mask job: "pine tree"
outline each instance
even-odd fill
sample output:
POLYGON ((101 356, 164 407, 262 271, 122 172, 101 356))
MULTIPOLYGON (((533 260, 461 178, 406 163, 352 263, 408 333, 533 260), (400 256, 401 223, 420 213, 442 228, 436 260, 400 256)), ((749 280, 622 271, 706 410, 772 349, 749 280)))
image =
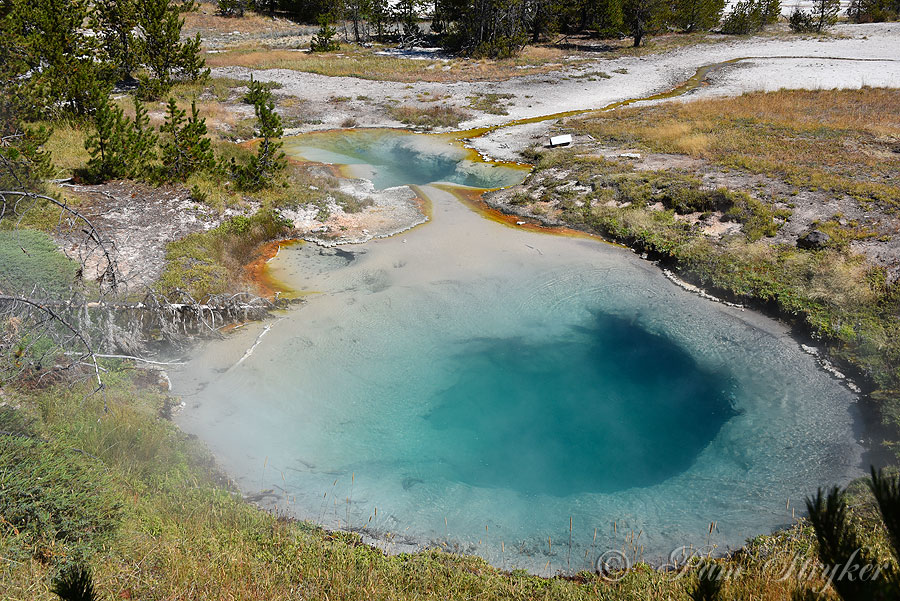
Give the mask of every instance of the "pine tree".
POLYGON ((822 32, 836 24, 839 11, 840 11, 840 0, 814 0, 811 11, 814 26, 816 32, 822 32))
POLYGON ((264 102, 270 98, 271 94, 269 90, 265 85, 255 81, 252 73, 248 87, 248 92, 244 95, 243 100, 246 103, 255 106, 260 102, 264 102))
POLYGON ((339 49, 339 43, 334 39, 338 33, 330 24, 328 15, 319 15, 319 23, 320 27, 318 33, 311 39, 310 48, 310 52, 331 52, 339 49))
POLYGON ((405 45, 411 45, 420 40, 422 35, 419 25, 419 14, 422 4, 422 0, 398 0, 393 4, 394 16, 394 20, 398 22, 402 29, 401 35, 405 45))
POLYGON ((134 32, 138 24, 137 6, 134 0, 93 0, 93 6, 90 16, 90 25, 100 41, 106 61, 111 65, 117 81, 132 81, 132 75, 139 65, 140 61, 138 54, 138 41, 134 32))
POLYGON ((198 33, 195 38, 181 42, 181 32, 184 22, 180 12, 194 9, 193 1, 186 2, 179 8, 170 0, 136 0, 140 36, 138 44, 142 61, 148 72, 139 77, 142 95, 148 98, 158 98, 169 90, 177 80, 198 80, 205 79, 209 72, 200 53, 201 40, 198 33))
POLYGON ((246 190, 258 190, 271 185, 276 176, 286 168, 285 154, 281 151, 283 131, 281 119, 275 110, 271 91, 262 84, 251 80, 247 98, 252 99, 258 123, 257 136, 260 140, 256 154, 243 166, 238 166, 232 161, 232 173, 239 188, 246 190))
POLYGON ((709 30, 719 25, 725 6, 725 0, 675 0, 673 7, 673 21, 675 25, 685 32, 702 31, 709 30))
POLYGON ((243 17, 246 7, 246 0, 217 0, 218 13, 223 16, 228 17, 243 17))
POLYGON ((42 119, 68 114, 84 117, 91 111, 97 100, 99 70, 94 58, 95 44, 93 39, 84 33, 83 26, 88 14, 87 0, 6 0, 6 13, 2 19, 2 29, 5 42, 14 48, 15 60, 4 65, 4 69, 12 67, 19 71, 16 93, 22 98, 21 108, 28 118, 42 119))
POLYGON ((160 128, 160 132, 168 136, 161 146, 161 153, 163 176, 167 181, 184 181, 195 173, 212 169, 215 164, 215 159, 210 140, 206 135, 207 131, 204 119, 200 118, 194 101, 191 106, 191 116, 186 118, 186 112, 178 108, 173 97, 168 101, 166 121, 160 128))
POLYGON ((658 30, 664 20, 668 6, 664 0, 625 0, 623 8, 625 24, 633 39, 633 47, 639 47, 646 34, 658 30))
POLYGON ((387 27, 390 21, 390 7, 387 0, 365 0, 364 5, 364 16, 368 22, 374 29, 376 38, 380 41, 384 39, 387 27))
POLYGON ((847 10, 847 14, 850 20, 855 23, 861 23, 878 22, 900 20, 900 0, 851 0, 850 4, 847 10))
POLYGON ((137 178, 146 178, 152 173, 153 164, 157 157, 157 149, 158 137, 150 124, 147 110, 139 100, 134 98, 135 116, 127 135, 127 139, 130 161, 130 177, 137 178))
POLYGON ((612 37, 616 36, 621 32, 624 22, 623 4, 622 0, 595 0, 592 4, 594 12, 594 21, 593 26, 601 37, 612 37))
POLYGON ((126 122, 122 109, 110 103, 105 93, 94 114, 95 131, 85 141, 84 145, 90 156, 87 166, 88 175, 91 180, 99 182, 127 177, 129 173, 127 155, 127 143, 126 122))
POLYGON ((721 32, 730 34, 744 35, 760 31, 768 24, 777 22, 781 9, 780 0, 741 0, 735 4, 722 21, 721 32))
POLYGON ((85 147, 91 156, 87 166, 87 175, 90 180, 101 182, 113 179, 132 178, 141 178, 149 176, 156 153, 157 136, 150 126, 146 108, 139 101, 135 100, 136 115, 134 121, 129 121, 121 108, 110 103, 108 98, 105 94, 94 114, 95 131, 85 140, 85 147))
POLYGON ((507 58, 518 52, 527 42, 532 24, 525 11, 526 5, 523 0, 475 0, 470 3, 463 0, 443 0, 435 9, 443 24, 442 43, 445 47, 472 56, 485 56, 495 58, 507 58))
POLYGON ((50 153, 43 149, 51 133, 48 127, 28 127, 22 124, 14 101, 16 96, 3 93, 7 86, 0 86, 0 190, 35 190, 39 188, 43 179, 49 177, 52 172, 50 153))

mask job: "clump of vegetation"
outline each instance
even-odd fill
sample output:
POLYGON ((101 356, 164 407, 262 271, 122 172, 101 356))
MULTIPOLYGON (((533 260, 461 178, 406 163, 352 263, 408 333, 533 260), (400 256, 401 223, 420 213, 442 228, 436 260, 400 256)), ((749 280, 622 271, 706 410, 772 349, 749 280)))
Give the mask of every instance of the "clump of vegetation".
POLYGON ((728 34, 744 35, 760 31, 767 25, 777 22, 781 11, 780 0, 739 0, 722 20, 721 31, 728 34))
POLYGON ((74 282, 78 265, 59 251, 56 242, 45 233, 30 229, 0 229, 0 286, 5 290, 30 290, 36 288, 48 298, 57 298, 65 296, 74 282))
POLYGON ((166 264, 159 281, 159 290, 165 294, 170 294, 183 289, 196 299, 201 300, 226 291, 243 280, 243 266, 251 260, 253 252, 261 243, 286 236, 290 231, 292 224, 281 217, 274 209, 264 209, 250 217, 238 216, 209 231, 191 234, 179 240, 169 243, 166 253, 166 264))
POLYGON ((867 501, 877 515, 875 528, 879 537, 886 541, 885 545, 866 545, 871 538, 864 535, 854 519, 848 501, 849 492, 836 487, 826 491, 820 488, 817 494, 806 501, 810 522, 815 530, 820 561, 827 570, 835 570, 835 577, 832 581, 832 585, 842 600, 851 601, 859 599, 886 600, 896 598, 896 592, 900 586, 900 572, 897 568, 897 561, 900 557, 900 478, 873 467, 866 483, 874 503, 867 501), (888 547, 890 555, 886 557, 881 553, 879 547, 888 547), (851 571, 855 575, 851 578, 846 575, 851 571))
POLYGON ((254 109, 258 124, 257 136, 259 140, 256 154, 243 165, 238 165, 232 158, 231 169, 234 180, 240 190, 257 191, 274 183, 277 176, 284 171, 286 165, 285 154, 281 151, 283 131, 280 116, 276 113, 271 91, 262 84, 251 79, 246 101, 254 105, 254 109))
POLYGON ((0 440, 0 508, 4 527, 15 529, 17 536, 6 549, 11 560, 21 561, 33 558, 45 561, 58 561, 70 554, 76 558, 89 557, 111 537, 118 526, 122 507, 121 499, 111 490, 110 477, 97 459, 67 448, 26 435, 13 436, 3 435, 0 440), (60 556, 61 546, 66 549, 66 555, 60 556))
POLYGON ((480 93, 468 98, 469 102, 469 107, 475 110, 498 115, 508 115, 508 101, 515 97, 511 94, 491 93, 480 93))
POLYGON ((63 569, 61 573, 54 579, 51 588, 51 592, 59 597, 63 601, 97 601, 98 597, 94 587, 92 574, 89 568, 84 565, 71 565, 63 569))
POLYGON ((339 42, 335 39, 337 35, 337 30, 331 26, 329 17, 326 15, 319 16, 319 30, 315 36, 311 39, 310 48, 310 52, 331 52, 339 50, 340 46, 339 42))
POLYGON ((217 0, 218 13, 223 16, 228 17, 243 17, 246 9, 246 0, 217 0))
POLYGON ((470 117, 468 113, 450 106, 437 106, 421 107, 409 105, 401 105, 390 108, 391 116, 402 123, 428 130, 439 127, 450 128, 457 127, 461 121, 470 117))

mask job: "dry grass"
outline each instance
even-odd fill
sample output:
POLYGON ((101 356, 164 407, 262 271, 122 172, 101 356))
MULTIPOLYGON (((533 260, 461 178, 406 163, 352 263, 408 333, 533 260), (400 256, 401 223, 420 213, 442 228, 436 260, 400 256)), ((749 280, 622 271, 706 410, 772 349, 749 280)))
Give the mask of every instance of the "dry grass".
POLYGON ((874 202, 896 209, 900 208, 900 193, 896 186, 900 173, 900 90, 864 88, 860 90, 785 91, 749 94, 735 98, 701 100, 688 103, 673 103, 641 108, 632 108, 578 120, 578 124, 593 135, 619 142, 641 146, 653 151, 681 153, 706 159, 718 164, 779 177, 795 185, 852 195, 863 203, 874 202))
POLYGON ((238 66, 257 69, 288 69, 330 76, 355 77, 365 79, 416 83, 415 82, 497 81, 523 75, 548 72, 561 67, 559 60, 562 52, 552 48, 528 48, 517 58, 497 61, 456 58, 446 61, 413 60, 376 54, 374 49, 345 46, 340 53, 311 53, 280 49, 270 49, 257 45, 248 45, 243 47, 205 56, 209 67, 238 66))
POLYGON ((402 123, 429 130, 435 128, 453 128, 458 126, 460 122, 471 116, 467 113, 450 106, 441 105, 422 107, 410 105, 403 105, 389 109, 391 116, 402 123))
POLYGON ((55 169, 54 177, 60 178, 71 177, 76 169, 83 168, 87 163, 90 157, 84 145, 86 139, 91 130, 83 124, 60 122, 51 125, 52 133, 44 149, 50 152, 53 165, 55 169))
POLYGON ((185 34, 191 36, 199 32, 203 38, 213 34, 228 35, 235 31, 245 34, 255 35, 262 34, 271 35, 281 33, 285 35, 296 34, 298 24, 283 18, 272 18, 247 10, 242 18, 230 18, 221 16, 217 14, 215 3, 200 3, 199 10, 188 13, 184 16, 185 22, 183 30, 185 34))

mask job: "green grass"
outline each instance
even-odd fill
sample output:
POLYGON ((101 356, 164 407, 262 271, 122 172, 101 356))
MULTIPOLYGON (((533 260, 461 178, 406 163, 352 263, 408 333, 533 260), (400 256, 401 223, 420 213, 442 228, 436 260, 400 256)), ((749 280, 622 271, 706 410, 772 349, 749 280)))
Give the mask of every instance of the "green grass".
MULTIPOLYGON (((7 561, 27 561, 34 558, 47 562, 60 563, 88 558, 112 536, 119 524, 122 504, 121 494, 113 489, 103 463, 72 448, 23 436, 0 436, 0 512, 4 526, 12 531, 12 538, 3 537, 2 554, 7 561)), ((8 408, 0 408, 4 412, 10 412, 8 408)))
MULTIPOLYGON (((61 253, 56 244, 46 233, 28 229, 0 229, 0 290, 10 294, 21 294, 30 295, 35 286, 41 291, 38 296, 42 298, 66 296, 74 282, 78 264, 61 253)), ((10 225, 4 221, 3 226, 10 225)))
MULTIPOLYGON (((241 100, 237 91, 241 89, 246 90, 249 83, 245 80, 223 77, 214 77, 201 82, 194 82, 180 83, 174 86, 168 95, 178 100, 207 99, 212 99, 222 103, 230 101, 241 100)), ((282 84, 275 82, 262 82, 263 86, 269 90, 280 89, 282 84)))
POLYGON ((78 169, 84 168, 90 158, 88 151, 84 148, 85 141, 92 128, 86 124, 74 122, 55 122, 51 123, 37 123, 33 125, 46 125, 52 129, 51 135, 43 149, 49 151, 55 172, 53 177, 58 178, 72 177, 78 169))
POLYGON ((249 217, 237 216, 208 231, 193 233, 168 244, 165 257, 166 263, 157 286, 163 294, 172 294, 177 290, 186 290, 194 299, 203 300, 210 296, 232 290, 243 281, 242 267, 252 260, 255 249, 264 242, 284 237, 290 230, 290 226, 274 210, 264 209, 249 217))
POLYGON ((475 110, 487 113, 499 115, 508 115, 508 103, 514 96, 511 94, 487 93, 479 93, 468 98, 469 102, 469 107, 475 110))

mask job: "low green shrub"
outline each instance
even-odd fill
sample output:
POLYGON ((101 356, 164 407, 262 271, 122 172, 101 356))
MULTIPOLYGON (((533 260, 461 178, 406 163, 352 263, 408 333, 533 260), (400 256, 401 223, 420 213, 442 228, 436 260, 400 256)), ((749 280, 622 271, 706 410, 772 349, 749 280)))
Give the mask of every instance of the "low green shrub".
POLYGON ((113 493, 111 483, 105 467, 96 459, 77 451, 23 436, 0 436, 0 515, 3 519, 1 527, 12 529, 15 534, 15 543, 6 551, 20 560, 29 556, 48 561, 75 556, 88 556, 115 531, 119 523, 122 501, 113 493), (65 544, 67 557, 57 558, 57 547, 65 544))
POLYGON ((40 291, 38 296, 57 297, 65 296, 70 290, 77 272, 78 264, 60 252, 55 242, 45 233, 28 229, 0 229, 0 289, 9 294, 23 293, 30 296, 35 287, 40 291))
POLYGON ((390 109, 391 116, 402 123, 429 130, 438 127, 457 127, 461 121, 471 116, 467 113, 450 106, 431 106, 425 108, 407 105, 401 105, 390 109))

